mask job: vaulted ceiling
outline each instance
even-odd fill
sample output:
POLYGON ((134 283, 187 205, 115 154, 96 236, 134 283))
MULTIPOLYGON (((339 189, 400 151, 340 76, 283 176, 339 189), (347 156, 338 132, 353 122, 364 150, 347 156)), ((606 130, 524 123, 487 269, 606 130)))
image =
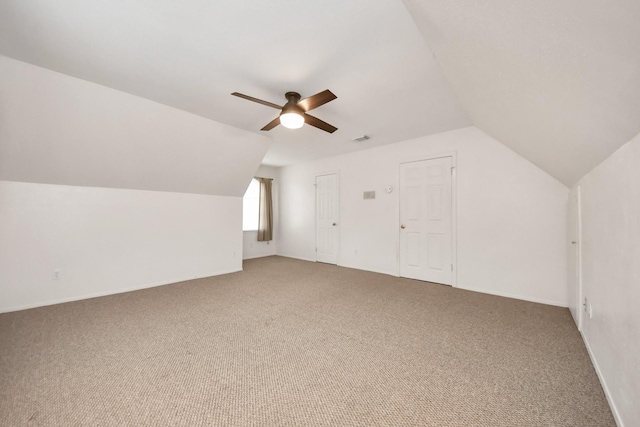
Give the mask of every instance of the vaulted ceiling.
POLYGON ((464 127, 474 124, 569 186, 640 131, 640 5, 634 0, 603 2, 594 0, 469 2, 458 0, 353 0, 294 1, 218 0, 214 2, 60 0, 0 1, 0 54, 155 101, 237 128, 273 138, 263 163, 279 166, 464 127), (234 90, 279 104, 284 103, 284 92, 293 90, 305 97, 330 88, 339 98, 313 111, 314 115, 340 128, 332 135, 307 126, 295 131, 278 127, 267 133, 258 130, 276 116, 277 110, 230 96, 234 90), (359 144, 350 140, 366 133, 371 140, 359 144))
POLYGON ((404 0, 407 6, 442 68, 448 82, 475 125, 569 186, 640 132, 640 3, 636 0, 615 0, 607 2, 596 0, 504 0, 482 1, 444 0, 404 0))

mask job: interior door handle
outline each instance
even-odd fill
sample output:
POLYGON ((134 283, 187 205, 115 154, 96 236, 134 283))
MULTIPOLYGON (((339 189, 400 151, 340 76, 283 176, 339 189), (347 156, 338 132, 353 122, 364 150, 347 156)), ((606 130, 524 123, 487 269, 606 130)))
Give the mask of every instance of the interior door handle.
POLYGON ((335 222, 331 224, 333 225, 331 226, 335 226, 338 224, 335 222))
POLYGON ((405 229, 406 227, 403 223, 400 227, 401 229, 405 229))

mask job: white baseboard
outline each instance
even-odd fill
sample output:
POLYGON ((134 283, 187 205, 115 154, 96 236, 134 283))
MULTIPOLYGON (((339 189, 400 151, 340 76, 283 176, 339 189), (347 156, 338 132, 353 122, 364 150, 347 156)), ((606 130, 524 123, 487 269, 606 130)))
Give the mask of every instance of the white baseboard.
POLYGON ((367 271, 379 274, 382 274, 395 277, 399 277, 399 276, 396 272, 392 272, 380 270, 361 267, 357 266, 342 264, 338 264, 338 266, 346 268, 349 268, 363 271, 367 271))
POLYGON ((590 358, 602 387, 607 400, 613 415, 615 421, 618 427, 624 427, 623 423, 618 410, 614 402, 610 392, 600 368, 595 357, 587 340, 584 334, 580 332, 582 338, 590 358))
POLYGON ((526 296, 497 291, 486 289, 466 287, 458 284, 454 288, 483 293, 493 295, 522 300, 530 302, 538 303, 566 308, 568 308, 568 306, 565 302, 561 302, 526 296))
POLYGON ((303 257, 289 255, 278 253, 274 254, 277 256, 301 260, 303 261, 316 262, 316 259, 307 258, 303 257))
MULTIPOLYGON (((451 287, 455 288, 487 294, 511 298, 531 302, 538 303, 566 308, 568 308, 568 304, 565 302, 561 302, 532 297, 509 293, 496 291, 488 289, 474 288, 466 287, 458 284, 451 287)), ((396 277, 400 277, 398 273, 372 269, 367 269, 351 265, 341 264, 339 262, 338 266, 366 271, 370 271, 376 273, 388 275, 396 277)), ((301 257, 288 255, 280 253, 275 254, 279 256, 306 261, 315 262, 317 260, 301 257)))
POLYGON ((64 303, 117 294, 172 284, 201 278, 210 277, 242 271, 242 268, 239 269, 223 270, 200 276, 191 276, 182 278, 178 278, 165 281, 150 283, 113 290, 82 295, 46 301, 37 303, 18 306, 2 308, 0 308, 0 313, 5 313, 29 309, 64 303))
POLYGON ((247 256, 243 256, 243 260, 247 260, 261 258, 273 256, 277 256, 277 254, 273 253, 269 253, 271 254, 260 254, 247 256))

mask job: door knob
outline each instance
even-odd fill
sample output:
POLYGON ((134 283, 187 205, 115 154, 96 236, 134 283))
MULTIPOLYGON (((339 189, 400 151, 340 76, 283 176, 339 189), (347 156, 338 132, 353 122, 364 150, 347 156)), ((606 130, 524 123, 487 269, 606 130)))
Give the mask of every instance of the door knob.
POLYGON ((406 228, 404 224, 402 224, 400 228, 403 229, 405 229, 406 228))
POLYGON ((338 224, 334 222, 333 224, 332 222, 332 226, 336 226, 338 224))

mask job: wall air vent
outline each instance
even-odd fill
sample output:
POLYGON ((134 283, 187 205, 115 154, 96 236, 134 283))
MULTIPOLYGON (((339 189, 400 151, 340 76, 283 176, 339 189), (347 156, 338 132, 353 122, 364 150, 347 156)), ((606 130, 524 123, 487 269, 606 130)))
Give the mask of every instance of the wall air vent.
POLYGON ((362 135, 362 136, 355 138, 352 139, 352 141, 357 142, 362 142, 370 139, 370 137, 366 135, 362 135))

